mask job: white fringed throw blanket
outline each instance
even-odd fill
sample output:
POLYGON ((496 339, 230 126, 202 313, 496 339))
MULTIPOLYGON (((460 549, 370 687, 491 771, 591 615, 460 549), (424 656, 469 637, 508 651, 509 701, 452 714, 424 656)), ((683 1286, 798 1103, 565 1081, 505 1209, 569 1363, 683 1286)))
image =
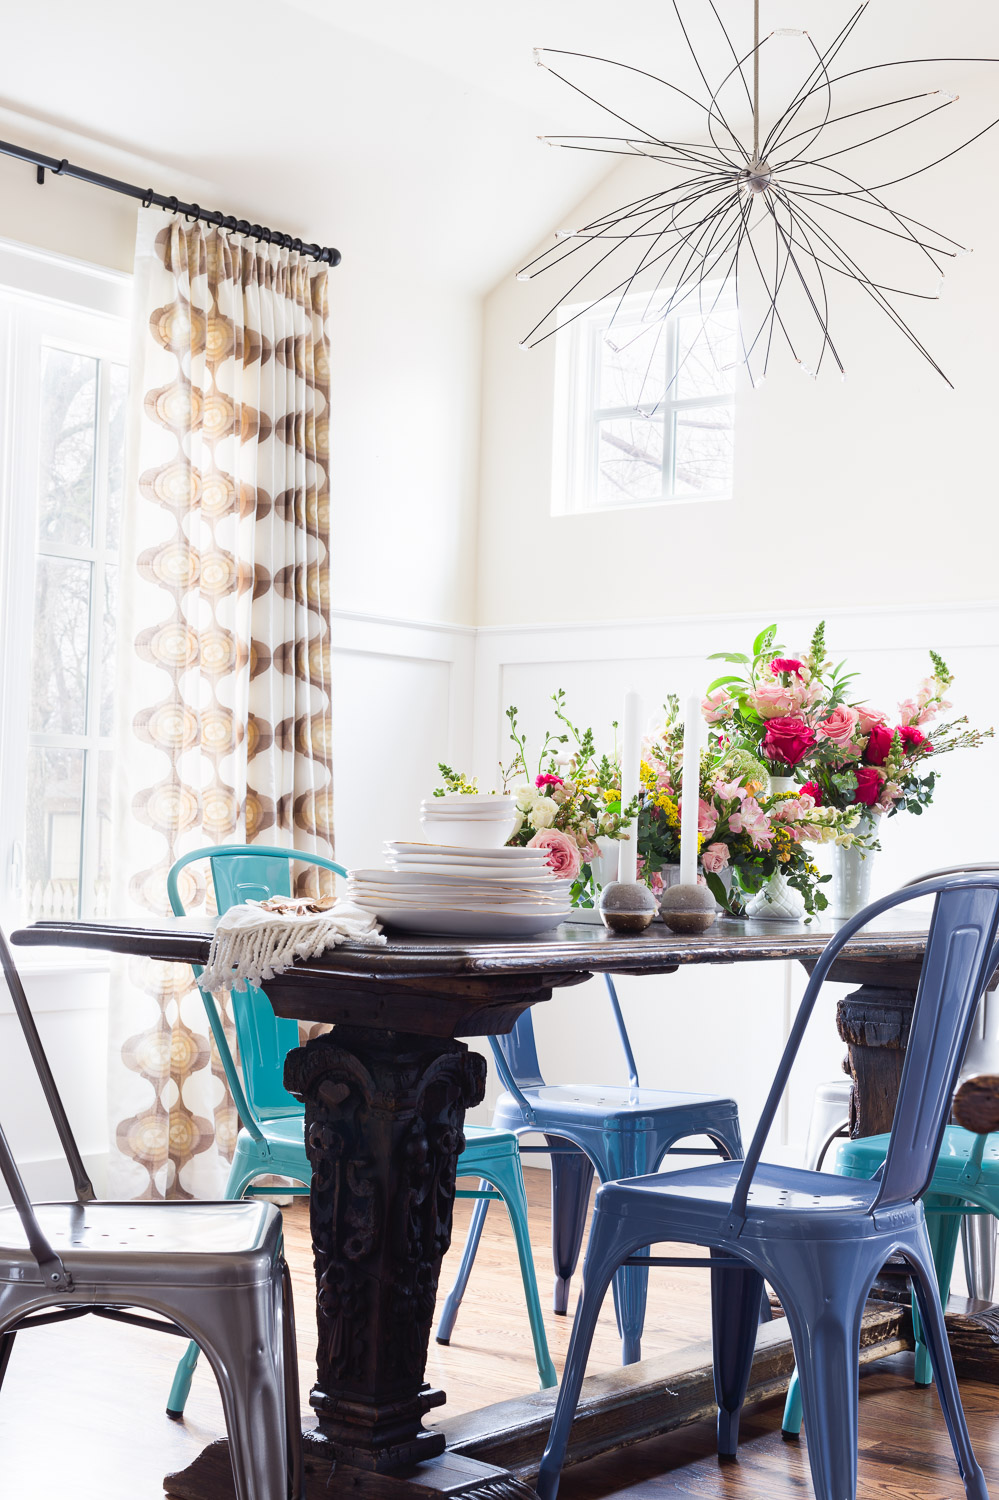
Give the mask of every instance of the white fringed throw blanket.
POLYGON ((383 945, 386 940, 373 916, 357 907, 328 897, 318 898, 273 897, 264 902, 250 901, 229 909, 218 920, 205 969, 199 979, 200 988, 212 992, 235 990, 244 992, 248 984, 258 986, 291 966, 295 959, 313 958, 347 940, 368 945, 383 945))

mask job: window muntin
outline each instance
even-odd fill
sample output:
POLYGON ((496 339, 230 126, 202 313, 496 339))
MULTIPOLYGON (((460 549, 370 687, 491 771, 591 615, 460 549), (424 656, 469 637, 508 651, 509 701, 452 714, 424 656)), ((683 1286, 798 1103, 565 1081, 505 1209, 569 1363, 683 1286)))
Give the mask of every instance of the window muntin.
MULTIPOLYGON (((0 809, 0 907, 7 922, 108 913, 113 773, 114 638, 117 615, 117 550, 122 504, 128 337, 126 320, 112 311, 96 312, 0 286, 0 447, 5 455, 0 474, 0 765, 4 796, 0 809)), ((53 270, 90 291, 87 271, 63 261, 53 270)), ((98 272, 94 303, 105 307, 118 289, 98 272)), ((26 268, 44 287, 47 268, 39 255, 26 268)), ((0 271, 9 250, 0 244, 0 271)))
POLYGON ((705 318, 697 309, 682 307, 663 323, 642 323, 648 298, 643 294, 627 298, 610 326, 614 303, 607 302, 578 316, 570 306, 557 341, 555 456, 553 478, 553 512, 563 514, 693 500, 728 498, 732 493, 735 365, 738 332, 734 296, 716 291, 717 301, 705 318))

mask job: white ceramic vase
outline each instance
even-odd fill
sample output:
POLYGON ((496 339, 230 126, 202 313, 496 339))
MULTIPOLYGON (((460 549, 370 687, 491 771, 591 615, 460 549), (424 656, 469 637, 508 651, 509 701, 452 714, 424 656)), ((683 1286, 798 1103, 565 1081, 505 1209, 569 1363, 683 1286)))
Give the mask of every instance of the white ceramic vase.
POLYGON ((785 777, 770 776, 770 789, 771 795, 776 795, 780 793, 793 792, 798 791, 798 784, 793 776, 785 777))
MULTIPOLYGON (((832 852, 832 877, 830 897, 830 913, 834 918, 845 919, 861 911, 870 901, 871 878, 874 862, 874 851, 865 850, 855 845, 850 847, 834 846, 832 852)), ((878 819, 865 815, 861 823, 867 833, 876 832, 878 819)))
POLYGON ((745 910, 747 918, 792 921, 800 921, 805 915, 804 900, 800 892, 789 884, 784 874, 778 870, 758 892, 747 901, 745 910))

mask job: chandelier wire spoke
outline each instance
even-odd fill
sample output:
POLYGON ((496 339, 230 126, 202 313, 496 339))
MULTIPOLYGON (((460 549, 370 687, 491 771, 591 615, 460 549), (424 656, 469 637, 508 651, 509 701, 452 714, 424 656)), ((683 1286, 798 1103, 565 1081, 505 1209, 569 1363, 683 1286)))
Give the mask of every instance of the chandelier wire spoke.
MULTIPOLYGON (((831 288, 852 281, 949 386, 949 379, 891 299, 938 300, 948 263, 968 250, 957 239, 892 206, 879 195, 946 162, 999 126, 999 116, 934 160, 869 186, 834 162, 891 141, 950 107, 959 97, 940 89, 923 89, 879 102, 847 100, 853 107, 836 112, 837 87, 890 68, 999 61, 992 58, 911 58, 831 71, 867 11, 869 0, 860 3, 823 50, 804 29, 778 28, 760 38, 760 0, 753 0, 753 45, 741 54, 715 0, 706 0, 732 64, 714 88, 678 0, 672 0, 673 12, 708 102, 681 85, 641 67, 570 49, 536 48, 535 61, 579 96, 625 127, 629 134, 570 134, 538 137, 552 147, 611 155, 649 165, 634 169, 666 174, 663 186, 594 218, 580 229, 556 231, 555 241, 517 272, 520 280, 535 280, 574 256, 581 272, 520 342, 532 350, 603 301, 613 306, 607 332, 626 314, 629 333, 617 350, 628 348, 655 326, 657 330, 636 405, 646 417, 659 408, 642 400, 667 320, 694 297, 704 331, 727 291, 735 291, 737 350, 754 384, 753 361, 760 347, 765 379, 778 331, 798 366, 817 377, 827 354, 842 375, 845 367, 832 332, 831 288), (552 66, 551 57, 600 65, 657 87, 701 112, 707 141, 670 140, 646 129, 552 66), (784 36, 802 38, 813 57, 789 101, 765 130, 760 100, 761 59, 768 42, 784 36), (912 252, 941 278, 935 292, 901 284, 893 266, 865 266, 841 237, 867 234, 866 251, 912 252), (795 324, 802 318, 822 339, 813 371, 801 359, 795 324), (733 108, 751 113, 751 142, 728 104, 732 88, 739 91, 733 108), (859 121, 884 127, 850 141, 859 121), (628 312, 638 291, 647 292, 641 312, 628 312), (742 322, 751 316, 754 330, 748 341, 742 322), (602 274, 616 283, 599 292, 602 274)), ((669 389, 692 354, 691 340, 677 352, 669 389)), ((705 337, 704 347, 719 370, 714 345, 705 337)))

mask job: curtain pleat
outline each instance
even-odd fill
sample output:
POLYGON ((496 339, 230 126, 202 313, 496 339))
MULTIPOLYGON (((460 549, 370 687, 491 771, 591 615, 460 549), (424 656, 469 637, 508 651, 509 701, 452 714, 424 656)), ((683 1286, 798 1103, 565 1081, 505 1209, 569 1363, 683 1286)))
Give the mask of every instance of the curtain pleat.
MULTIPOLYGON (((117 746, 116 915, 148 924, 169 913, 165 878, 177 856, 211 844, 255 842, 333 854, 329 600, 329 355, 326 268, 296 253, 142 209, 137 236, 128 495, 122 547, 117 746)), ((133 960, 116 966, 112 987, 109 1095, 112 1125, 110 1189, 115 1196, 215 1197, 222 1192, 238 1125, 189 967, 133 960)), ((207 864, 187 866, 180 887, 188 911, 214 910, 207 864)), ((300 887, 317 888, 314 873, 301 876, 300 887)))

